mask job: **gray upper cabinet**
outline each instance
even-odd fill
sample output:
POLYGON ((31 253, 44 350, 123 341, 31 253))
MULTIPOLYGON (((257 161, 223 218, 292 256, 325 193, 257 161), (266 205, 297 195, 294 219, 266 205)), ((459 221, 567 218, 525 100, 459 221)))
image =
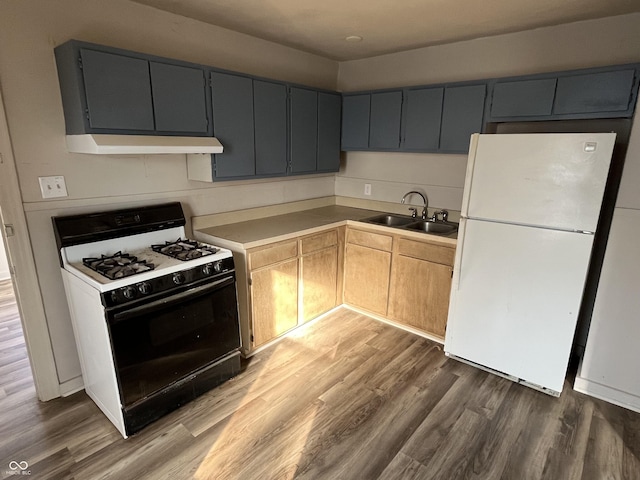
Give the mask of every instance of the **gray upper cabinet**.
POLYGON ((86 97, 87 111, 89 126, 94 129, 153 131, 155 129, 148 61, 140 59, 82 48, 80 54, 86 97))
POLYGON ((343 95, 342 134, 341 150, 380 150, 418 152, 467 153, 471 134, 483 131, 486 123, 500 122, 629 117, 633 116, 640 80, 640 64, 582 70, 438 85, 429 85, 404 88, 401 93, 389 90, 347 93, 343 95), (400 144, 397 144, 398 120, 401 116, 400 144))
MULTIPOLYGON (((291 87, 286 84, 215 71, 211 73, 212 103, 215 136, 219 138, 224 147, 224 153, 214 155, 212 180, 231 180, 304 174, 335 171, 339 170, 341 95, 298 87, 291 87)), ((203 180, 201 176, 193 179, 203 180)))
POLYGON ((392 149, 397 150, 400 145, 400 133, 402 101, 402 91, 375 93, 371 94, 369 136, 369 149, 392 149))
POLYGON ((341 150, 363 150, 462 153, 468 152, 470 134, 482 131, 486 122, 632 117, 638 95, 640 64, 624 65, 441 85, 432 85, 340 94, 217 70, 219 69, 73 40, 54 48, 67 134, 104 133, 150 135, 217 136, 224 147, 224 153, 202 159, 198 165, 191 159, 194 180, 209 177, 225 180, 339 171, 341 150))
POLYGON ((342 129, 341 146, 343 150, 359 150, 368 149, 369 145, 369 127, 371 96, 370 94, 358 94, 356 95, 347 95, 343 96, 342 112, 342 129))
POLYGON ((317 171, 322 172, 334 172, 339 170, 340 164, 341 115, 342 97, 338 94, 318 92, 318 140, 317 163, 317 171))
POLYGON ((444 87, 434 88, 404 89, 404 111, 402 143, 402 149, 409 151, 438 151, 444 91, 444 87))
POLYGON ((540 116, 550 115, 552 112, 556 87, 556 78, 549 78, 547 79, 523 80, 518 81, 498 82, 494 85, 490 115, 494 118, 540 116))
POLYGON ((253 82, 251 78, 223 73, 211 72, 211 79, 214 134, 220 141, 224 147, 223 154, 214 154, 214 176, 218 179, 224 179, 250 177, 255 175, 254 131, 253 82))
POLYGON ((206 136, 211 134, 209 102, 204 69, 199 66, 126 51, 77 41, 70 41, 55 48, 55 54, 64 110, 66 134, 103 133, 206 136))
POLYGON ((291 173, 297 174, 304 173, 311 173, 317 170, 318 113, 318 106, 317 91, 294 87, 290 87, 290 153, 291 173))
POLYGON ((471 134, 482 132, 486 89, 485 83, 479 85, 449 86, 445 88, 443 105, 442 122, 440 136, 440 150, 453 153, 468 153, 471 134))
POLYGON ((277 175, 284 176, 287 172, 287 88, 285 84, 257 80, 253 80, 253 87, 255 146, 255 174, 261 176, 273 176, 277 175))
POLYGON ((200 69, 162 63, 151 61, 149 67, 151 78, 153 105, 157 132, 177 132, 197 134, 207 134, 208 130, 206 87, 205 72, 200 69))
POLYGON ((577 114, 599 112, 610 112, 627 111, 631 105, 635 71, 634 69, 623 70, 559 77, 557 86, 556 99, 553 111, 554 114, 577 114))
POLYGON ((389 91, 353 94, 347 94, 343 96, 342 150, 376 150, 463 153, 468 151, 470 134, 482 131, 486 90, 486 83, 469 85, 454 85, 443 87, 422 87, 408 88, 401 91, 389 91), (368 142, 364 140, 368 131, 368 142))

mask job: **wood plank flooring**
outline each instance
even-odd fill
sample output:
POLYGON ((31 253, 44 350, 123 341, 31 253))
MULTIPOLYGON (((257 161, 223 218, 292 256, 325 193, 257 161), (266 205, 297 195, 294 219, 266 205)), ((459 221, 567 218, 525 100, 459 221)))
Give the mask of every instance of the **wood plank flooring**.
POLYGON ((336 479, 379 480, 444 479, 640 479, 640 415, 575 392, 567 384, 561 398, 554 398, 444 357, 440 345, 342 308, 246 361, 242 374, 124 441, 84 392, 42 404, 36 399, 21 337, 17 312, 4 283, 0 284, 0 478, 13 477, 9 462, 27 462, 31 478, 42 479, 336 479))

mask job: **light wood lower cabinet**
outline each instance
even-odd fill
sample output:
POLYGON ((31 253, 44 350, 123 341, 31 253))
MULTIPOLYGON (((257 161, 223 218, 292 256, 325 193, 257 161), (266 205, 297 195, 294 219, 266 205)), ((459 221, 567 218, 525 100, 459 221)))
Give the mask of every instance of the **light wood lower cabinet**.
POLYGON ((251 272, 251 291, 254 346, 259 346, 284 333, 297 325, 298 313, 298 258, 251 272))
POLYGON ((337 305, 340 265, 341 258, 339 247, 342 243, 339 238, 344 229, 333 229, 328 231, 256 248, 248 251, 247 259, 248 275, 250 283, 249 295, 250 309, 251 350, 256 348, 274 339, 289 330, 324 313, 337 305))
POLYGON ((447 318, 451 280, 452 267, 409 257, 398 256, 394 260, 391 279, 391 286, 388 317, 391 319, 434 335, 444 338, 447 318))
POLYGON ((336 306, 337 291, 336 293, 338 268, 338 246, 333 246, 301 257, 301 280, 300 284, 301 296, 301 321, 306 322, 328 311, 336 306))
POLYGON ((239 298, 247 308, 249 318, 243 325, 243 338, 250 338, 250 346, 245 345, 244 350, 247 354, 292 329, 330 310, 343 302, 442 339, 445 333, 455 246, 428 239, 406 238, 392 230, 387 234, 382 230, 369 231, 365 228, 340 227, 305 236, 250 249, 246 253, 247 276, 249 280, 248 301, 239 298))
POLYGON ((389 285, 389 277, 391 262, 391 255, 392 237, 385 235, 353 229, 348 229, 345 253, 344 280, 344 302, 384 316, 387 312, 387 308, 389 285))
POLYGON ((348 304, 377 314, 400 324, 420 330, 434 337, 444 340, 455 250, 454 246, 431 240, 425 236, 424 240, 404 237, 392 230, 389 235, 374 231, 349 228, 347 232, 344 273, 344 302, 348 304))
POLYGON ((406 239, 399 237, 393 259, 393 265, 391 271, 388 318, 405 325, 413 327, 440 338, 444 339, 447 319, 452 275, 452 268, 455 249, 449 247, 406 239))

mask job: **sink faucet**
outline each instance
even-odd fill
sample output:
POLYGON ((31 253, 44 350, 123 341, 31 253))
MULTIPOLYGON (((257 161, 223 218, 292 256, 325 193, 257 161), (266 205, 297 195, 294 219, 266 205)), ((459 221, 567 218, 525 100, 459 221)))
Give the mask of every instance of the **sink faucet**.
MULTIPOLYGON (((405 204, 406 198, 413 194, 417 194, 422 198, 423 202, 422 219, 426 219, 427 213, 428 202, 425 195, 418 191, 409 191, 402 197, 401 204, 405 204)), ((417 214, 416 208, 408 208, 412 213, 412 217, 415 218, 417 214)))
POLYGON ((438 221, 438 216, 441 215, 442 217, 442 222, 447 222, 448 220, 448 216, 449 212, 446 210, 442 210, 438 211, 434 211, 434 212, 431 218, 431 221, 436 222, 438 221))

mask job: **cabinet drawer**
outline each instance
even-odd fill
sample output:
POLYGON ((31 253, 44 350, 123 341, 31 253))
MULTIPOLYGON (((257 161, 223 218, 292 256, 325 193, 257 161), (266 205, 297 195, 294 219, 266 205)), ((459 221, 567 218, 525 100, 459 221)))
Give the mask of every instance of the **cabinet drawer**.
POLYGON ((392 245, 392 237, 387 235, 380 234, 358 230, 350 229, 347 232, 347 242, 353 244, 364 246, 380 250, 391 251, 392 245))
POLYGON ((403 238, 400 238, 398 245, 398 254, 437 263, 452 266, 454 262, 455 253, 455 249, 444 246, 420 242, 403 238))
POLYGON ((285 242, 259 247, 249 252, 249 269, 252 270, 283 261, 297 256, 298 253, 297 240, 292 240, 285 242))
POLYGON ((337 230, 330 230, 332 231, 325 232, 315 235, 303 238, 302 237, 301 244, 301 251, 302 255, 315 251, 320 250, 327 247, 332 246, 337 244, 337 230))

